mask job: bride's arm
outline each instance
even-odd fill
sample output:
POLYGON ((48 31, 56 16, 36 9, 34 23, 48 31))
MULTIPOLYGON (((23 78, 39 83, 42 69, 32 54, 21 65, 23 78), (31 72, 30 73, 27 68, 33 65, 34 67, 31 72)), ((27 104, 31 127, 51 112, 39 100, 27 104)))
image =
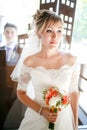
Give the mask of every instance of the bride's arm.
POLYGON ((79 103, 78 105, 79 100, 79 96, 78 92, 73 92, 70 94, 71 100, 71 105, 74 117, 75 126, 75 130, 78 130, 78 109, 79 103))
POLYGON ((21 69, 20 76, 18 78, 17 95, 17 96, 22 103, 28 107, 29 107, 36 111, 37 112, 39 112, 39 110, 41 106, 29 97, 29 95, 27 95, 27 88, 30 89, 28 88, 32 86, 29 86, 29 81, 30 83, 31 78, 30 74, 31 68, 26 66, 24 63, 23 66, 21 69))
POLYGON ((79 100, 79 94, 78 87, 79 73, 79 65, 76 64, 74 67, 74 69, 72 75, 70 87, 70 93, 71 101, 71 105, 74 117, 75 129, 76 130, 78 130, 78 114, 79 100))
POLYGON ((23 104, 27 106, 28 107, 29 107, 38 113, 39 113, 39 111, 41 107, 40 105, 28 96, 27 95, 25 91, 21 90, 17 90, 17 96, 23 104))
POLYGON ((39 104, 35 101, 26 95, 26 94, 27 93, 22 90, 17 90, 17 95, 21 102, 27 106, 28 107, 32 109, 38 113, 39 114, 43 116, 50 122, 54 123, 56 120, 58 113, 54 113, 49 110, 49 108, 39 106, 41 105, 39 104))

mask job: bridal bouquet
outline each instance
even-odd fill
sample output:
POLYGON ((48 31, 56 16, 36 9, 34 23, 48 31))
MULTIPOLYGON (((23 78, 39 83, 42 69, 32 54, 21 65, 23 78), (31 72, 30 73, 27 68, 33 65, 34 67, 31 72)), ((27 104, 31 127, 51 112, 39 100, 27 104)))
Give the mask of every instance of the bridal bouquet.
MULTIPOLYGON (((59 90, 55 87, 51 87, 43 91, 43 98, 46 104, 47 106, 48 104, 48 106, 51 111, 56 113, 56 112, 60 111, 67 106, 70 102, 70 97, 68 95, 64 95, 59 92, 59 90)), ((51 123, 50 121, 49 125, 49 129, 54 130, 54 123, 51 123)))

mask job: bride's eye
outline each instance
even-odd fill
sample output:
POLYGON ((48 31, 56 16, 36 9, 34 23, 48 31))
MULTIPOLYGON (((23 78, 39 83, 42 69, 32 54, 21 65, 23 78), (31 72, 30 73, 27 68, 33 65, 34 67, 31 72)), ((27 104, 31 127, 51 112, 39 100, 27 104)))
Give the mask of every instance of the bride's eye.
POLYGON ((47 29, 46 31, 47 33, 51 33, 53 31, 51 29, 47 29))
POLYGON ((58 29, 57 32, 60 33, 63 31, 60 29, 58 29))

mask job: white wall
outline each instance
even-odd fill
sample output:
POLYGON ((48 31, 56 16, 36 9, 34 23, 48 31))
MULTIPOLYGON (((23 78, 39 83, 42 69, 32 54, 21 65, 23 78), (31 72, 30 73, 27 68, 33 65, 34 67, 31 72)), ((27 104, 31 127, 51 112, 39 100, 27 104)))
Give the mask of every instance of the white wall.
POLYGON ((30 0, 32 1, 26 0, 0 0, 0 16, 4 16, 4 20, 2 24, 3 27, 6 22, 11 22, 17 25, 18 27, 18 34, 23 33, 26 31, 27 25, 27 24, 31 22, 32 18, 31 18, 34 13, 35 13, 38 8, 39 10, 39 4, 40 0, 30 0))

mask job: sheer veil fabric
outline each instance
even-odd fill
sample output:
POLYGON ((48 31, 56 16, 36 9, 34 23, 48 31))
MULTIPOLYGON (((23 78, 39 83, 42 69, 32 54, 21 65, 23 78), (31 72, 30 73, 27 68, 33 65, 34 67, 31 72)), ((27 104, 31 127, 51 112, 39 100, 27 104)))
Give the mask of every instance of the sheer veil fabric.
POLYGON ((23 64, 24 59, 28 56, 33 54, 39 51, 40 51, 41 47, 40 39, 39 39, 34 30, 31 30, 28 35, 29 35, 28 43, 26 44, 25 45, 22 51, 20 58, 13 71, 11 75, 12 80, 17 81, 20 74, 20 71, 23 64))

